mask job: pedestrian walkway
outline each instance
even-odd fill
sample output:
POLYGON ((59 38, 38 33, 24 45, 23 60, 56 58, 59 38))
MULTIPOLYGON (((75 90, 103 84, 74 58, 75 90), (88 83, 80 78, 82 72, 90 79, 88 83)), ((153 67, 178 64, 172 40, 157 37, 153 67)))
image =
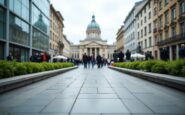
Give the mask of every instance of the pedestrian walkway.
POLYGON ((84 69, 82 66, 77 69, 39 82, 16 90, 7 93, 0 96, 0 115, 171 115, 185 115, 185 93, 169 88, 159 85, 128 75, 109 69, 106 67, 99 69, 96 68, 92 69, 84 69))

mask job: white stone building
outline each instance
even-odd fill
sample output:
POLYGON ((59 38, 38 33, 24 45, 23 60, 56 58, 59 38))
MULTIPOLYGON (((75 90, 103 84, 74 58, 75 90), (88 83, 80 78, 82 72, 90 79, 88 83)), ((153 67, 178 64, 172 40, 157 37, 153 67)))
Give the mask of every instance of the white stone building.
POLYGON ((73 58, 77 59, 82 60, 82 57, 85 52, 88 56, 92 56, 90 55, 94 54, 96 58, 97 54, 100 54, 103 58, 110 59, 108 60, 112 59, 112 56, 116 46, 114 45, 109 45, 107 44, 107 40, 103 40, 101 37, 101 31, 100 27, 96 21, 95 18, 94 14, 92 17, 92 21, 91 22, 88 26, 86 32, 86 38, 83 40, 81 40, 79 45, 71 45, 71 51, 72 55, 71 53, 72 58, 73 58))

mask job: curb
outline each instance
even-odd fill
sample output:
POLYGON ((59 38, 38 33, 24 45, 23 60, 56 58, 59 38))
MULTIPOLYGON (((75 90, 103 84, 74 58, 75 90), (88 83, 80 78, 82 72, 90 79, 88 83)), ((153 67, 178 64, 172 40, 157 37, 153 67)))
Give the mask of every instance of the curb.
POLYGON ((78 68, 77 66, 73 67, 72 67, 60 69, 55 70, 47 71, 36 73, 24 75, 14 77, 10 78, 8 78, 0 80, 0 94, 4 93, 11 90, 25 86, 39 81, 52 77, 65 72, 78 68))
POLYGON ((174 76, 161 74, 155 73, 147 72, 136 70, 134 70, 122 68, 117 67, 109 66, 109 68, 115 70, 126 74, 133 75, 135 77, 141 78, 145 80, 151 81, 162 85, 177 89, 182 91, 185 92, 185 78, 182 78, 174 76))

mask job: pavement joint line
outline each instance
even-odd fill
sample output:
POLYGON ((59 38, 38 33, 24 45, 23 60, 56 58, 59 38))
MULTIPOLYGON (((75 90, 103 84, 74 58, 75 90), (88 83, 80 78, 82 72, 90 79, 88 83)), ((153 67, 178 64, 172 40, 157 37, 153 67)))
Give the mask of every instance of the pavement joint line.
POLYGON ((104 76, 106 81, 107 81, 111 88, 115 93, 118 98, 122 103, 128 111, 130 113, 131 113, 130 109, 127 107, 121 99, 121 98, 114 89, 109 81, 105 75, 104 73, 103 76, 104 76))
POLYGON ((82 84, 78 93, 73 104, 72 105, 72 106, 69 112, 69 115, 73 114, 71 113, 77 100, 79 95, 80 95, 80 92, 82 88, 83 87, 85 82, 87 79, 87 77, 85 77, 85 79, 82 84))
MULTIPOLYGON (((155 114, 155 113, 151 108, 141 101, 138 97, 133 94, 135 93, 130 92, 130 90, 126 87, 125 87, 137 100, 143 104, 150 110, 155 114)), ((122 102, 123 103, 124 103, 123 100, 120 98, 122 102)), ((131 113, 133 112, 128 111, 131 113)), ((113 69, 112 71, 114 71, 113 69)), ((133 114, 135 114, 134 112, 133 114)), ((139 78, 138 77, 138 79, 139 79, 139 78)), ((116 93, 117 95, 117 92, 116 93)), ((119 96, 118 95, 118 97, 119 97, 119 96)), ((125 105, 126 104, 124 104, 124 105, 125 105)))

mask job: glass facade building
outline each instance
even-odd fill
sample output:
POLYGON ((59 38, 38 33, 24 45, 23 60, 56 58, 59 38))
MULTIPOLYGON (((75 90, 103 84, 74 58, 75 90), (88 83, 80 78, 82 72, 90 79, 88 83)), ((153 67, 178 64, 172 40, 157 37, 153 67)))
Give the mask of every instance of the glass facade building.
POLYGON ((37 52, 41 52, 48 51, 49 49, 49 38, 50 16, 50 4, 49 0, 0 0, 0 60, 5 59, 11 53, 16 61, 29 61, 29 57, 34 53, 37 52))

